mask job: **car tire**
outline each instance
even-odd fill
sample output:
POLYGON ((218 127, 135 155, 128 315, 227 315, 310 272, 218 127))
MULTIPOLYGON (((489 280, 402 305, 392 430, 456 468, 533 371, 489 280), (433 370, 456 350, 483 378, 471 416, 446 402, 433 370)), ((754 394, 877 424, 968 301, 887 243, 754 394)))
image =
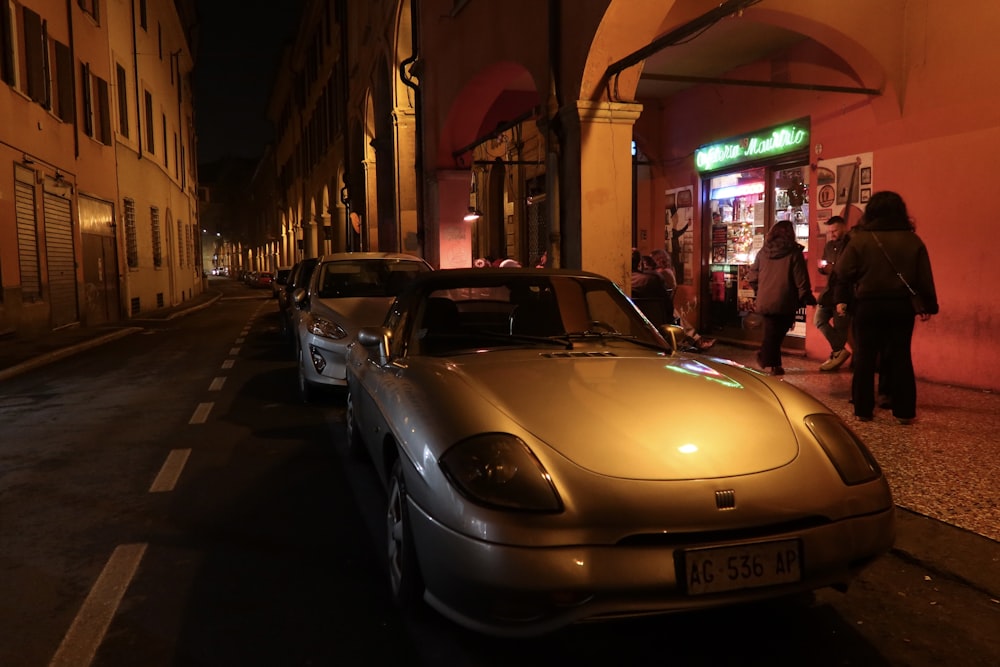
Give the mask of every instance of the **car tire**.
POLYGON ((420 608, 423 592, 423 581, 419 570, 409 517, 409 512, 405 481, 400 460, 397 458, 393 463, 389 479, 388 500, 386 515, 386 528, 389 583, 392 596, 396 604, 404 610, 414 611, 420 608))

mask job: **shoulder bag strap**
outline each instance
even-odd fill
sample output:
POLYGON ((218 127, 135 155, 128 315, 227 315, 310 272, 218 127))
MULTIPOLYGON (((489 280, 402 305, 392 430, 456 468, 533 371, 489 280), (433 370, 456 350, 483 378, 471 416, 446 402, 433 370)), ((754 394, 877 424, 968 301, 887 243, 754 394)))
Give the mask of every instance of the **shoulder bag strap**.
POLYGON ((873 237, 895 273, 899 278, 910 293, 912 295, 916 297, 917 293, 909 284, 898 269, 885 249, 877 235, 873 232, 871 232, 873 237))

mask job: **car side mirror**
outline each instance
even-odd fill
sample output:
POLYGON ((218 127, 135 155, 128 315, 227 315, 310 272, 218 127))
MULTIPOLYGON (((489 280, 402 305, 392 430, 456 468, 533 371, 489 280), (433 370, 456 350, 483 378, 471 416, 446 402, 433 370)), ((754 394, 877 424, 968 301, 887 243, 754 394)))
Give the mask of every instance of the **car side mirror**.
POLYGON ((686 337, 683 327, 675 324, 664 324, 660 326, 660 332, 671 346, 673 352, 678 352, 681 348, 681 343, 686 337))
POLYGON ((388 363, 389 353, 389 333, 387 329, 383 327, 363 327, 358 331, 357 338, 357 342, 367 350, 370 358, 377 358, 379 365, 383 366, 388 363))
POLYGON ((295 289, 292 293, 292 298, 293 302, 297 305, 301 305, 306 298, 306 290, 300 287, 295 289))

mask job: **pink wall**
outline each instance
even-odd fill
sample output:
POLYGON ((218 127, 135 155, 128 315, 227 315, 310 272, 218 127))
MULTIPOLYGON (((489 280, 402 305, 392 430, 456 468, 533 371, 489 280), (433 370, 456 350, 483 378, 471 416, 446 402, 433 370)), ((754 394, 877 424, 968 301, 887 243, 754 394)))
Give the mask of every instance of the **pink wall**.
MULTIPOLYGON (((691 153, 699 145, 802 116, 811 117, 813 145, 823 144, 823 159, 872 151, 874 190, 895 190, 904 197, 932 260, 941 313, 926 323, 917 322, 913 345, 917 377, 971 387, 999 389, 1000 350, 995 333, 1000 307, 1000 291, 993 285, 994 266, 1000 261, 992 205, 994 158, 1000 148, 1000 94, 988 87, 956 85, 955 78, 968 76, 946 57, 932 67, 928 55, 923 67, 906 70, 905 95, 889 88, 881 97, 703 85, 678 94, 656 115, 645 113, 637 125, 636 132, 663 137, 659 150, 665 163, 652 194, 697 181, 691 153)), ((828 51, 826 60, 817 57, 817 44, 808 41, 809 46, 791 49, 786 58, 791 80, 858 86, 838 69, 839 59, 828 51)), ((828 345, 809 322, 807 353, 817 361, 829 354, 828 345)), ((731 74, 736 78, 768 78, 769 63, 759 63, 731 74)), ((641 224, 655 230, 662 205, 650 207, 653 214, 641 224)), ((937 41, 947 38, 928 35, 928 53, 939 53, 937 41)), ((1000 56, 982 53, 981 58, 1000 62, 1000 56)), ((814 237, 819 234, 814 214, 811 221, 814 237)), ((979 71, 996 71, 986 66, 979 71)))

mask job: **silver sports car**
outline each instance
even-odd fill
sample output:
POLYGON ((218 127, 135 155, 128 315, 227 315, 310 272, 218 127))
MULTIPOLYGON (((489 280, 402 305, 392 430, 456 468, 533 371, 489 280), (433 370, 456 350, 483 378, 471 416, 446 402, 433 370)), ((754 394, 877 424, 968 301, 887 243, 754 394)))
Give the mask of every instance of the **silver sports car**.
POLYGON ((585 272, 527 269, 441 270, 418 277, 393 303, 383 327, 363 327, 348 357, 348 436, 353 449, 368 452, 386 488, 389 578, 395 599, 404 604, 426 603, 462 626, 497 635, 537 635, 577 621, 703 608, 787 595, 828 586, 841 587, 894 543, 894 508, 888 484, 871 453, 851 430, 819 401, 783 381, 730 362, 680 351, 670 329, 658 332, 609 279, 585 272))

